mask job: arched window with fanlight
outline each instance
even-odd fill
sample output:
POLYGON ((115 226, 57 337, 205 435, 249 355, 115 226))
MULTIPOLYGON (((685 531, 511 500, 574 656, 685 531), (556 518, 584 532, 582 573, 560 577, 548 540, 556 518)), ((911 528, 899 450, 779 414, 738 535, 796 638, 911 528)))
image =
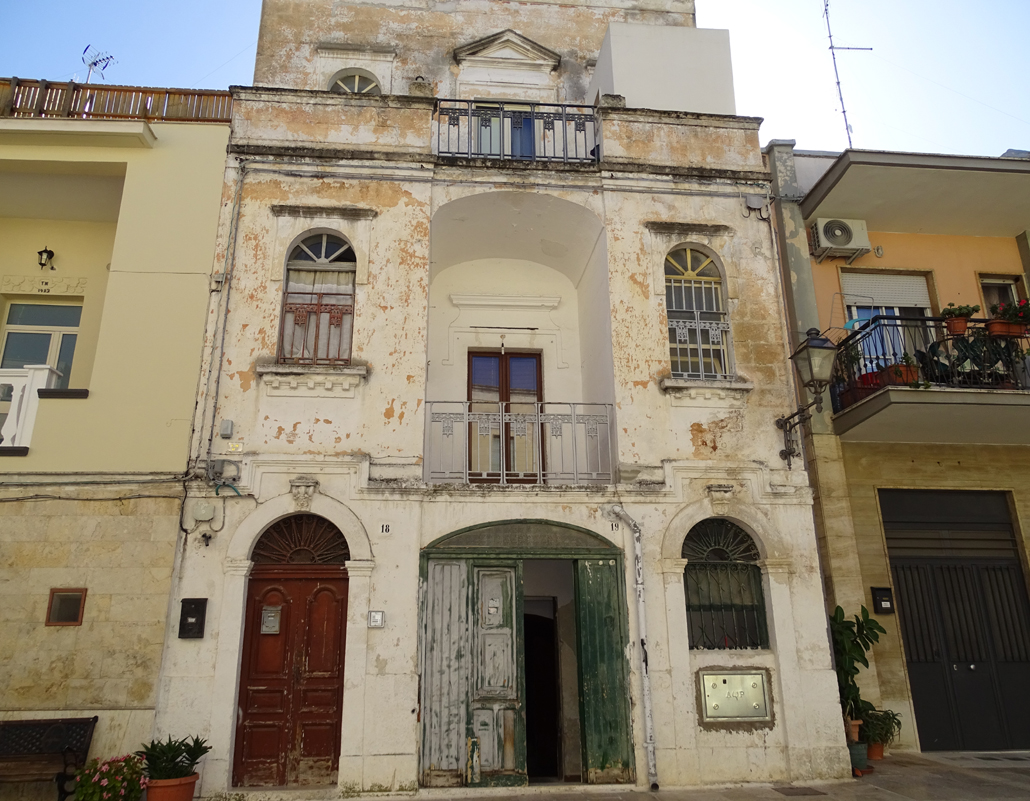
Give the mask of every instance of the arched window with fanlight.
POLYGON ((723 275, 714 257, 695 246, 680 246, 666 254, 664 267, 670 354, 672 376, 676 378, 699 379, 731 379, 730 327, 725 305, 723 275))
POLYGON ((380 95, 382 91, 378 79, 371 73, 366 70, 355 68, 351 68, 340 71, 333 76, 328 87, 330 92, 341 94, 355 94, 380 95))
POLYGON ((288 364, 330 365, 346 365, 350 363, 352 338, 356 257, 353 248, 342 236, 328 233, 318 233, 306 237, 294 247, 288 258, 284 291, 279 361, 288 364))
POLYGON ((687 561, 684 578, 689 645, 690 649, 756 649, 769 647, 769 640, 758 550, 750 535, 731 521, 719 518, 709 518, 695 525, 684 539, 681 556, 687 561))

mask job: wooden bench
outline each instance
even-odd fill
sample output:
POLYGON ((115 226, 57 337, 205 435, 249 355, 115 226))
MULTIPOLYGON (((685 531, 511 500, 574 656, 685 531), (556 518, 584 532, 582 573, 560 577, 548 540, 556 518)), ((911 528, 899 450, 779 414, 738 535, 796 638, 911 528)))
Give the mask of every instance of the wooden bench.
POLYGON ((63 801, 75 794, 75 772, 85 764, 98 717, 88 718, 14 720, 0 721, 0 782, 56 781, 59 800, 63 801))

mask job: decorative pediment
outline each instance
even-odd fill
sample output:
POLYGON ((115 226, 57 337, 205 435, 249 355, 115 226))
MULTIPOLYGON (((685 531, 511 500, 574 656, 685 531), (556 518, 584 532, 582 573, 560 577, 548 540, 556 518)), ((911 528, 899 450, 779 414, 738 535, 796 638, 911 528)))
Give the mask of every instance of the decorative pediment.
POLYGON ((453 54, 457 64, 473 66, 488 66, 543 70, 551 72, 558 68, 561 58, 559 54, 510 29, 505 30, 475 41, 455 49, 453 54))

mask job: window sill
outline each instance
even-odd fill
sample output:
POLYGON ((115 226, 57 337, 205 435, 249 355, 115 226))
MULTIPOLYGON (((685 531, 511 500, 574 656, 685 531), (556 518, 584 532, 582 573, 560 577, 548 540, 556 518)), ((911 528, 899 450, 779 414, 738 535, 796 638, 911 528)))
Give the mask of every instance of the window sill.
POLYGON ((302 397, 353 398, 359 385, 367 379, 368 369, 365 365, 332 366, 278 364, 257 365, 256 370, 267 395, 271 397, 302 397))
POLYGON ((19 457, 28 455, 29 449, 27 446, 0 446, 0 457, 8 456, 19 457))
POLYGON ((741 380, 725 381, 675 378, 667 377, 659 381, 659 388, 670 397, 673 406, 738 409, 744 407, 748 395, 754 388, 753 383, 741 380))
POLYGON ((41 388, 37 390, 37 396, 41 399, 85 399, 89 397, 89 389, 52 389, 41 388))

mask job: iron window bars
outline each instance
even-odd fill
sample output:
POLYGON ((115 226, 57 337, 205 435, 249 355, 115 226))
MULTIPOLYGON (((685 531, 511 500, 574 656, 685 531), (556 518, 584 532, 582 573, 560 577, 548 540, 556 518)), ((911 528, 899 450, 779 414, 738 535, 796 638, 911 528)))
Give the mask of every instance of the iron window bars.
POLYGON ((684 577, 689 645, 690 649, 757 649, 770 647, 761 572, 757 563, 759 553, 751 537, 738 526, 727 520, 712 518, 696 524, 684 540, 681 557, 688 559, 684 577))

